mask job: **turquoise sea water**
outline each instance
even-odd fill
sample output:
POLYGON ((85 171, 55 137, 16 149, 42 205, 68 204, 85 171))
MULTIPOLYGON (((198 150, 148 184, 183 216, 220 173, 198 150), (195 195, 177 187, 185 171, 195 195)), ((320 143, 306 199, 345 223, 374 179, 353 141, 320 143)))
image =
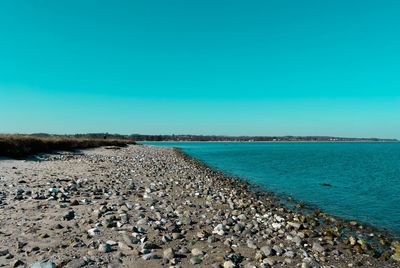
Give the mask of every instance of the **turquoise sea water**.
POLYGON ((356 220, 387 229, 396 235, 400 235, 400 143, 283 143, 237 143, 221 142, 217 143, 199 142, 162 142, 158 143, 145 143, 160 146, 171 146, 181 148, 184 152, 229 175, 238 176, 266 189, 279 194, 289 195, 297 200, 316 206, 333 215, 356 220))

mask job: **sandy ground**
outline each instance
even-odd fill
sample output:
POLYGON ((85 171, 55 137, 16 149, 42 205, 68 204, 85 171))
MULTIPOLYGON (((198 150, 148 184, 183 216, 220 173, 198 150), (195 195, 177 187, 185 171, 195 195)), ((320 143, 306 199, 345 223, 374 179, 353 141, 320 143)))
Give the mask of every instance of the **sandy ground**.
POLYGON ((247 185, 235 179, 226 178, 171 148, 135 145, 120 149, 104 148, 86 150, 81 154, 62 153, 45 157, 41 161, 11 160, 0 160, 0 267, 34 267, 203 267, 399 267, 399 263, 391 259, 390 242, 381 239, 387 250, 382 254, 376 254, 373 247, 366 242, 369 235, 364 227, 355 223, 347 224, 321 213, 317 215, 306 216, 283 207, 269 194, 262 195, 249 191, 247 185), (354 235, 345 237, 338 231, 344 227, 352 229, 354 235), (320 223, 322 219, 328 223, 320 223))

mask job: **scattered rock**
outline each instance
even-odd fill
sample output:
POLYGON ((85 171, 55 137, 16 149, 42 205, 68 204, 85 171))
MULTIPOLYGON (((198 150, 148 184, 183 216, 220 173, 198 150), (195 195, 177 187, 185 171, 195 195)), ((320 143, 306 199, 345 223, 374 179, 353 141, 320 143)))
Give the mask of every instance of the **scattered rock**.
POLYGON ((7 249, 3 249, 1 250, 0 251, 0 257, 3 256, 7 256, 5 255, 9 254, 9 250, 7 249))
POLYGON ((92 237, 100 235, 100 230, 97 228, 93 228, 91 229, 90 229, 87 231, 89 235, 90 236, 92 237))
POLYGON ((273 251, 271 247, 269 246, 264 246, 260 248, 261 252, 267 257, 271 255, 273 255, 273 251))
POLYGON ((199 257, 193 257, 190 259, 190 263, 193 265, 201 264, 202 263, 202 259, 199 257))
POLYGON ((248 241, 247 239, 247 246, 252 249, 257 249, 257 247, 254 242, 254 241, 249 239, 248 241))
POLYGON ((47 261, 43 261, 45 262, 37 262, 32 264, 31 268, 56 268, 56 266, 53 262, 47 261))
POLYGON ((225 234, 226 228, 226 226, 222 224, 219 224, 214 228, 213 233, 217 234, 221 236, 225 234))
POLYGON ((398 241, 396 241, 391 244, 393 245, 391 245, 394 252, 393 256, 392 254, 392 259, 397 260, 395 261, 400 261, 400 242, 398 241))
POLYGON ((198 256, 202 255, 201 256, 203 255, 203 251, 197 248, 193 248, 191 251, 192 256, 198 256))
POLYGON ((292 259, 293 257, 294 259, 295 253, 293 251, 289 250, 290 251, 286 251, 284 254, 284 256, 292 259))
POLYGON ((164 259, 169 260, 173 259, 175 257, 175 253, 173 249, 171 248, 166 248, 168 249, 164 250, 163 255, 164 259))
POLYGON ((312 250, 316 252, 321 253, 325 251, 324 247, 322 247, 319 243, 315 242, 314 241, 312 248, 312 250))
POLYGON ((149 254, 144 254, 142 257, 142 259, 147 260, 157 259, 161 259, 161 257, 156 253, 147 253, 149 254))
POLYGON ((282 255, 283 251, 281 247, 277 245, 275 245, 271 248, 274 250, 275 254, 279 256, 282 255))
POLYGON ((101 243, 99 246, 98 250, 100 251, 98 252, 107 253, 112 251, 112 246, 110 244, 106 243, 101 243))
POLYGON ((75 215, 75 212, 72 210, 68 211, 63 217, 63 219, 68 221, 74 219, 75 215))
POLYGON ((19 267, 25 265, 25 264, 22 260, 16 259, 18 260, 13 261, 11 264, 12 267, 19 267))
POLYGON ((234 264, 238 264, 242 262, 244 258, 243 257, 240 253, 234 253, 227 255, 227 259, 231 260, 234 264))

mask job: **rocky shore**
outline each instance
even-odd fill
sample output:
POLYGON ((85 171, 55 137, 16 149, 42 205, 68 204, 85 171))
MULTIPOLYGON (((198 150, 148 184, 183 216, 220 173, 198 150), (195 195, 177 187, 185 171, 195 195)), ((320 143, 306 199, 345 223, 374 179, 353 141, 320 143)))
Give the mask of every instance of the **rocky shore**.
POLYGON ((87 150, 82 154, 64 153, 46 156, 39 161, 11 160, 0 160, 0 267, 205 267, 378 267, 399 267, 400 244, 377 233, 373 229, 353 221, 346 222, 317 211, 309 215, 284 207, 271 194, 252 192, 248 184, 238 179, 225 177, 172 148, 132 145, 125 148, 102 148, 87 150))

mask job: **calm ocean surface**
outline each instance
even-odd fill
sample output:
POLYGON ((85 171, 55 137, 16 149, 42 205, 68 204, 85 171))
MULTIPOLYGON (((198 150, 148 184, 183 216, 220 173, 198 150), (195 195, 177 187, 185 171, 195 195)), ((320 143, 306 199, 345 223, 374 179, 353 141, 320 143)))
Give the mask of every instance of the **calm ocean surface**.
POLYGON ((400 143, 256 143, 234 143, 224 142, 218 143, 196 142, 163 142, 161 143, 145 143, 160 146, 171 146, 181 148, 184 152, 229 175, 238 176, 275 193, 289 195, 296 199, 319 207, 328 213, 350 219, 354 219, 380 227, 383 227, 399 235, 400 231, 400 143), (328 184, 332 186, 325 186, 321 184, 328 184))

